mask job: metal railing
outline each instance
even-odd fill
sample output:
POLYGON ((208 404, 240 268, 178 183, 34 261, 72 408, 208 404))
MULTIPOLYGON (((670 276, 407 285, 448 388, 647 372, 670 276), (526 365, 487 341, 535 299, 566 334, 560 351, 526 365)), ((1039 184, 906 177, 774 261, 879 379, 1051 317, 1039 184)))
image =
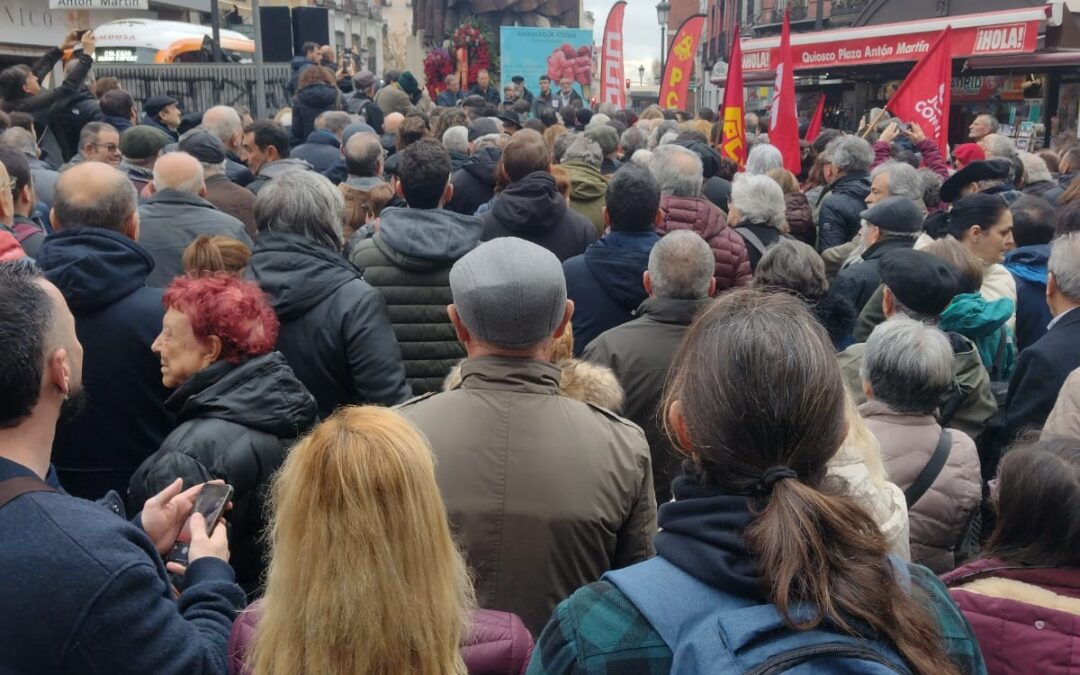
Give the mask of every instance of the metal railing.
MULTIPOLYGON (((186 111, 205 110, 215 105, 245 106, 253 111, 257 110, 255 87, 256 81, 254 64, 220 64, 201 63, 195 64, 115 65, 98 65, 93 69, 97 77, 116 77, 139 104, 154 95, 168 95, 180 101, 186 111)), ((292 105, 284 89, 291 75, 289 64, 276 63, 263 65, 263 80, 266 86, 266 109, 271 115, 280 108, 292 105)))

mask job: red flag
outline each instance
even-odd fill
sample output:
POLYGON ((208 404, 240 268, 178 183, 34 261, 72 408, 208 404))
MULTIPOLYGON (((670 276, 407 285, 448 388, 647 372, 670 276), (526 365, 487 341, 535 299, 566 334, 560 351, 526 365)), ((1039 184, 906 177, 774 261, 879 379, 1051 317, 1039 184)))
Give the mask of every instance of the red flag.
POLYGON ((801 170, 798 124, 793 73, 794 67, 790 43, 790 11, 785 9, 782 30, 778 64, 770 117, 769 142, 781 152, 784 162, 784 168, 797 175, 801 170))
POLYGON ((620 0, 613 5, 606 22, 602 43, 601 90, 600 103, 612 103, 617 109, 625 108, 623 26, 623 17, 626 4, 626 0, 620 0))
POLYGON ((659 103, 662 108, 685 110, 688 106, 688 93, 689 81, 693 71, 695 58, 706 18, 704 14, 696 14, 687 18, 680 27, 671 45, 668 53, 659 96, 659 103))
POLYGON ((937 144, 943 157, 947 156, 948 118, 951 95, 952 56, 949 42, 951 27, 946 27, 934 43, 913 68, 885 105, 886 109, 901 120, 918 123, 928 139, 933 139, 937 144))
POLYGON ((815 112, 810 122, 805 135, 804 140, 811 142, 816 139, 821 130, 823 120, 825 95, 821 94, 818 101, 815 112))
POLYGON ((723 101, 723 122, 721 142, 721 153, 737 163, 740 170, 746 167, 747 149, 744 121, 745 109, 741 49, 738 37, 738 28, 736 24, 734 31, 735 38, 732 43, 723 101))

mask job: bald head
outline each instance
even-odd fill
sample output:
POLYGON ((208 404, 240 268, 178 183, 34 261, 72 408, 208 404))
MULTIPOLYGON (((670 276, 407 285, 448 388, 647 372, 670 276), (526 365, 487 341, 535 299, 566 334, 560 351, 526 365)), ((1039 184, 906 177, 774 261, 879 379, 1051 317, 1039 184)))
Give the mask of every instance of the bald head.
POLYGON ((349 138, 345 148, 345 158, 347 171, 350 176, 365 177, 378 177, 381 173, 381 166, 383 155, 383 149, 377 135, 370 133, 358 133, 349 138))
POLYGON ((202 125, 206 130, 215 135, 224 143, 229 150, 236 151, 240 148, 243 138, 243 125, 240 117, 236 110, 228 106, 215 106, 206 111, 202 118, 202 125))
POLYGON ((389 135, 396 134, 401 124, 404 120, 404 115, 397 112, 393 112, 385 116, 383 125, 384 133, 389 135))
POLYGON ((51 221, 57 231, 75 227, 94 227, 120 232, 134 239, 138 233, 137 194, 135 189, 127 175, 107 164, 99 162, 82 162, 61 173, 56 183, 51 221))
POLYGON ((201 196, 205 194, 204 174, 202 164, 190 154, 183 152, 172 152, 164 155, 155 162, 153 173, 153 183, 155 191, 170 189, 192 195, 201 196))

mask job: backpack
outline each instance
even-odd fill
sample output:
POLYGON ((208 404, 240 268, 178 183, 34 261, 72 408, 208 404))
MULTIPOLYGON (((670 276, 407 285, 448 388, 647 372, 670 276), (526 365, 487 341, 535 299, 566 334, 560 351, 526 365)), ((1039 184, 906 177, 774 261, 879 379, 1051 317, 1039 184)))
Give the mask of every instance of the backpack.
MULTIPOLYGON (((673 653, 671 675, 727 674, 768 675, 780 673, 815 673, 875 675, 909 674, 910 668, 890 644, 871 638, 853 636, 838 629, 826 618, 813 630, 800 631, 790 628, 773 604, 758 604, 753 600, 733 595, 703 583, 657 555, 648 561, 604 574, 603 579, 613 584, 631 601, 657 631, 673 653)), ((899 581, 906 590, 910 588, 910 575, 904 563, 890 556, 899 581)), ((806 605, 791 608, 792 617, 798 621, 810 618, 813 612, 806 605)))

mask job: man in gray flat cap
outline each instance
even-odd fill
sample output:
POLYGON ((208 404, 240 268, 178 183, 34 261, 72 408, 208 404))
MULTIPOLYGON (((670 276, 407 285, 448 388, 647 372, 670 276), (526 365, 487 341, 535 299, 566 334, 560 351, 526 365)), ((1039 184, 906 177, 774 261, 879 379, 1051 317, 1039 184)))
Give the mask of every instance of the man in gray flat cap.
POLYGON ((414 399, 399 407, 431 440, 437 460, 436 473, 450 520, 475 574, 479 606, 517 613, 533 633, 538 636, 557 603, 585 584, 598 580, 604 572, 651 557, 656 516, 649 448, 640 428, 607 410, 560 396, 560 369, 549 361, 554 341, 566 331, 573 311, 558 258, 544 248, 518 238, 504 237, 482 244, 456 262, 449 277, 453 300, 448 314, 468 355, 461 368, 461 383, 451 390, 414 399))

